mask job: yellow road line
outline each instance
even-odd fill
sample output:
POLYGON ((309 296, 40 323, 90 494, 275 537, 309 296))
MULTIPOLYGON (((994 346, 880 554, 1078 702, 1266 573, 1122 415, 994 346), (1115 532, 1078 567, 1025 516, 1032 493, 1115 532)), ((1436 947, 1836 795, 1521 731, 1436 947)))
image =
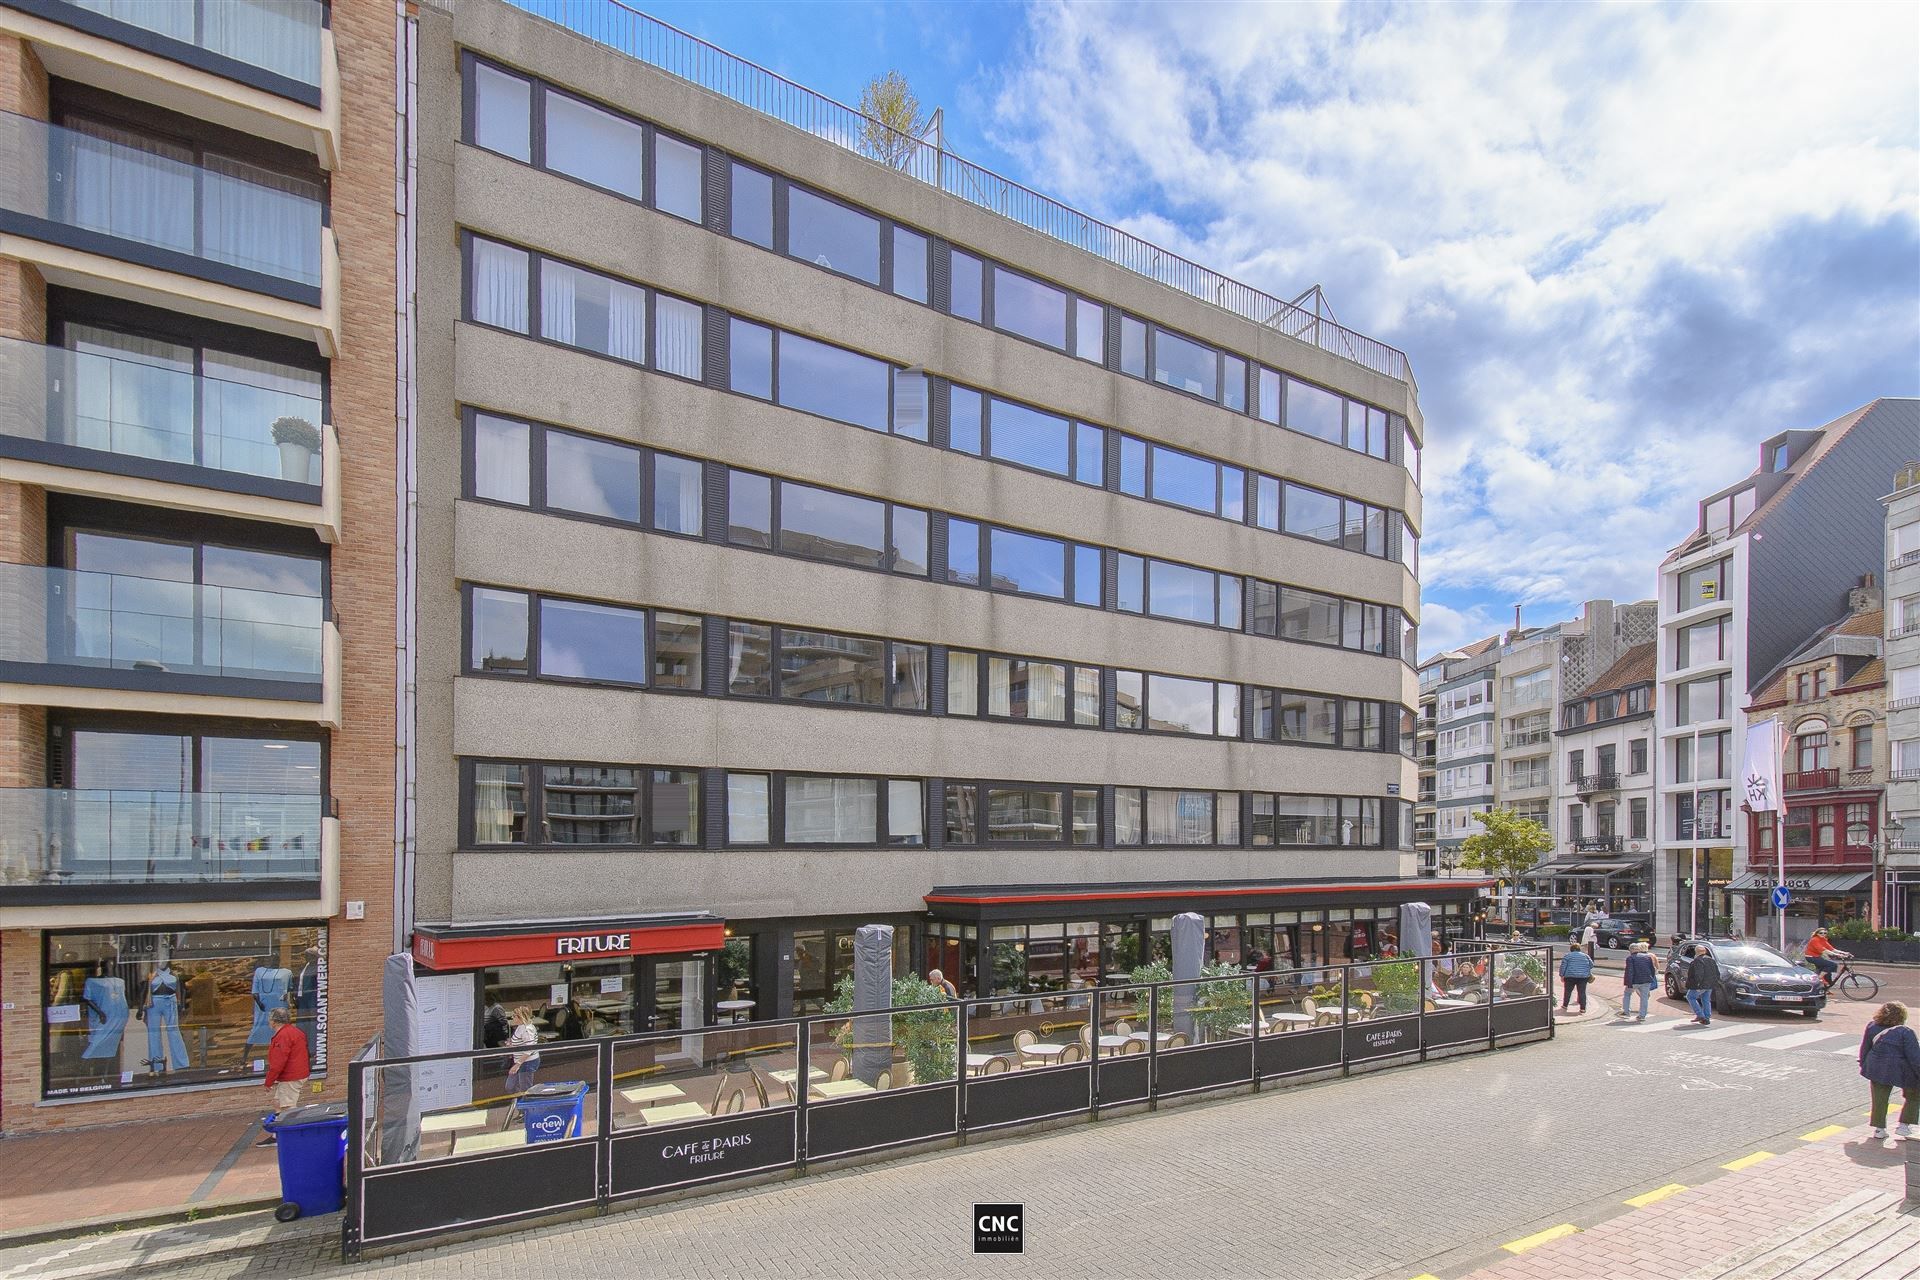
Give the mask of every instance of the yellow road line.
POLYGON ((1543 1244, 1578 1232, 1579 1228, 1569 1223, 1563 1223, 1518 1240, 1507 1242, 1499 1247, 1514 1254, 1519 1254, 1543 1244))
POLYGON ((1839 1125, 1828 1125, 1805 1134, 1801 1135, 1799 1140, 1805 1142, 1816 1142, 1832 1136, 1847 1132, 1847 1127, 1839 1125))
POLYGON ((1685 1185, 1676 1183, 1666 1185, 1627 1199, 1623 1203, 1636 1208, 1643 1207, 1688 1189, 1685 1185))
POLYGON ((1755 1165, 1773 1157, 1774 1153, 1766 1151, 1758 1151, 1724 1164, 1720 1168, 1729 1171, 1738 1171, 1755 1165))
POLYGON ((1412 1280, 1438 1280, 1438 1278, 1430 1273, 1422 1273, 1421 1275, 1413 1277, 1412 1280))

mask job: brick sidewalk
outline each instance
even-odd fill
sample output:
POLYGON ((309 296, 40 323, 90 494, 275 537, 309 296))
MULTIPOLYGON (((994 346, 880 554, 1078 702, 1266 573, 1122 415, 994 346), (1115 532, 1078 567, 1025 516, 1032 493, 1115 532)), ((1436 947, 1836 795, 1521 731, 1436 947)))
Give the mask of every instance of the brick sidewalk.
POLYGON ((134 1124, 12 1137, 0 1141, 0 1233, 11 1234, 214 1207, 218 1205, 279 1198, 276 1151, 251 1145, 261 1137, 256 1118, 219 1116, 134 1124))
POLYGON ((1920 1272, 1920 1212, 1902 1206, 1906 1157, 1901 1142, 1873 1142, 1865 1125, 1787 1151, 1522 1251, 1516 1256, 1474 1271, 1466 1280, 1564 1280, 1575 1277, 1661 1276, 1694 1280, 1762 1280, 1796 1274, 1859 1280, 1907 1277, 1920 1272))

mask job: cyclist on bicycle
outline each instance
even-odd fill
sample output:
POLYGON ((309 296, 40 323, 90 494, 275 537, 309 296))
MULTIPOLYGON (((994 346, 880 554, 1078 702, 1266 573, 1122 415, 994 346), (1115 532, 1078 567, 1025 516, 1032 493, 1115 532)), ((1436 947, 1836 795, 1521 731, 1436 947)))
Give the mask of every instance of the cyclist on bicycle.
POLYGON ((1853 959, 1851 953, 1840 950, 1830 941, 1828 929, 1820 926, 1808 940, 1804 953, 1805 959, 1821 973, 1825 987, 1831 989, 1840 966, 1835 962, 1853 959))

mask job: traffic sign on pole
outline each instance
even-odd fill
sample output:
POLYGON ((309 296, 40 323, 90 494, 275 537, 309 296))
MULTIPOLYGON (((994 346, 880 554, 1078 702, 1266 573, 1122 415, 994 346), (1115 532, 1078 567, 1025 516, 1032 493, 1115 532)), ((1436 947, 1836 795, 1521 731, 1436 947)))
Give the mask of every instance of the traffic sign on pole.
POLYGON ((1790 889, 1784 884, 1776 884, 1772 890, 1771 895, 1772 906, 1781 909, 1787 908, 1790 897, 1790 889))

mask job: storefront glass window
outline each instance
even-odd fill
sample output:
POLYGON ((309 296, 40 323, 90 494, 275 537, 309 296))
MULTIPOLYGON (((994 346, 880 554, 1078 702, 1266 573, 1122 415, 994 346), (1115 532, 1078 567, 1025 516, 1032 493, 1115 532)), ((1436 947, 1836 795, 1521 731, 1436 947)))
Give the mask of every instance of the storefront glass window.
POLYGON ((636 1030, 633 960, 625 959, 593 963, 565 964, 558 963, 511 966, 485 971, 485 1004, 498 1004, 510 1013, 523 1006, 531 1013, 541 1041, 566 1040, 631 1033, 636 1030))
POLYGON ((314 1077, 325 1074, 327 967, 325 930, 309 924, 226 930, 49 934, 45 950, 43 1045, 46 1096, 56 1096, 247 1080, 265 1072, 271 1009, 285 1007, 308 1038, 314 1077))

